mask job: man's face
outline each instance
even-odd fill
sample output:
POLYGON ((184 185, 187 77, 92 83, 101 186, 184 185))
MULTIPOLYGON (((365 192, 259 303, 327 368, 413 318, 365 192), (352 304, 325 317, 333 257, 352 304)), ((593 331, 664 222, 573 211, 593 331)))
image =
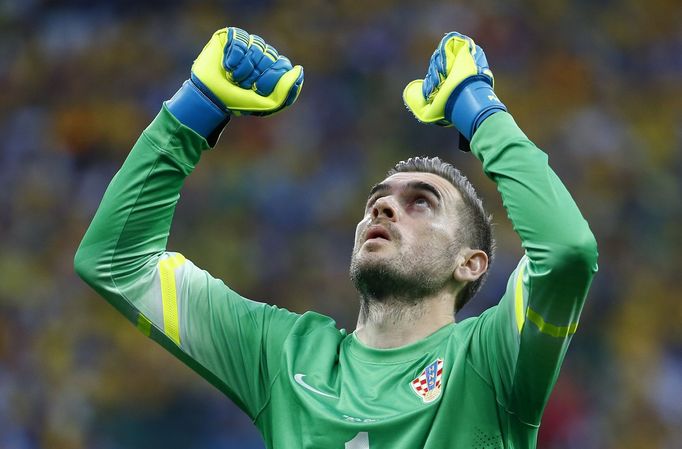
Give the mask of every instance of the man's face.
POLYGON ((357 226, 350 270, 351 278, 363 297, 379 300, 390 297, 416 302, 421 298, 439 291, 452 282, 456 258, 461 245, 457 237, 459 210, 462 200, 458 190, 448 181, 435 174, 416 172, 405 172, 392 175, 373 188, 368 199, 363 219, 357 226))

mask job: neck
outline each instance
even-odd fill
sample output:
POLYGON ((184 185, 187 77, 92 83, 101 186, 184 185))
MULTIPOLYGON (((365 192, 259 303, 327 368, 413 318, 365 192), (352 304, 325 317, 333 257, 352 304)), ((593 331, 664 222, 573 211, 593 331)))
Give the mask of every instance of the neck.
POLYGON ((381 349, 394 348, 410 344, 425 338, 444 326, 454 322, 454 296, 449 293, 442 292, 435 295, 415 301, 409 302, 396 298, 385 298, 380 301, 373 299, 361 298, 361 308, 355 332, 360 341, 368 346, 381 349))

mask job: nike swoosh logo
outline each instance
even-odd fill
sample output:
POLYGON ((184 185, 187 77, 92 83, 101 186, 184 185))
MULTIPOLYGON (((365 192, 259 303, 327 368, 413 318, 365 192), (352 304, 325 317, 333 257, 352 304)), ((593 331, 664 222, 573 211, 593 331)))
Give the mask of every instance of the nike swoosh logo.
POLYGON ((305 376, 305 374, 300 374, 300 373, 294 375, 294 380, 300 385, 308 390, 320 395, 331 398, 337 399, 337 397, 320 391, 311 386, 306 383, 303 379, 305 376))

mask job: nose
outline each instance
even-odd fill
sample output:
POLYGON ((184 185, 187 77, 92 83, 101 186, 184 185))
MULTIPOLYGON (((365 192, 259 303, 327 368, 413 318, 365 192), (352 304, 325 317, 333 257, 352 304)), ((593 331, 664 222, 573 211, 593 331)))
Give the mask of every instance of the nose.
POLYGON ((372 218, 375 219, 382 217, 384 217, 392 221, 396 221, 396 210, 395 206, 389 197, 382 197, 376 200, 372 208, 372 218))

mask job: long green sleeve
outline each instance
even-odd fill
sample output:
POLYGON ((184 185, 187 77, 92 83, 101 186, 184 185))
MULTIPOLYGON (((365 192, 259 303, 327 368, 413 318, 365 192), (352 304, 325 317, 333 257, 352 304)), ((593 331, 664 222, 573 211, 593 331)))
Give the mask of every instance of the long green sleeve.
POLYGON ((166 246, 172 219, 184 179, 193 169, 208 144, 202 137, 180 123, 164 108, 143 133, 109 186, 94 218, 82 241, 75 258, 75 268, 81 277, 139 328, 223 391, 251 416, 255 416, 268 399, 268 385, 279 369, 280 343, 298 316, 276 307, 243 298, 178 253, 168 252, 166 246))
POLYGON ((165 108, 145 131, 110 185, 76 255, 75 265, 79 274, 138 327, 222 390, 255 421, 269 448, 416 448, 475 447, 490 444, 534 448, 542 410, 557 376, 596 267, 596 244, 588 227, 566 189, 548 166, 547 157, 526 138, 507 113, 496 113, 483 123, 472 140, 472 151, 482 161, 485 173, 498 185, 506 209, 526 251, 499 304, 475 318, 444 327, 427 338, 402 348, 378 349, 363 346, 356 337, 336 328, 332 319, 312 312, 300 315, 243 298, 178 253, 166 250, 170 225, 183 181, 208 146, 205 140, 179 123, 165 108), (427 384, 431 395, 421 394, 427 384))
POLYGON ((481 340, 486 351, 471 357, 488 371, 489 380, 495 384, 498 400, 524 423, 538 425, 544 407, 557 377, 570 340, 578 325, 578 320, 592 279, 597 270, 597 246, 593 235, 568 191, 548 164, 548 156, 534 145, 517 126, 509 114, 500 112, 487 119, 475 133, 471 146, 473 154, 482 161, 484 173, 496 183, 508 215, 525 251, 525 255, 510 278, 506 292, 499 304, 482 315, 481 340))

